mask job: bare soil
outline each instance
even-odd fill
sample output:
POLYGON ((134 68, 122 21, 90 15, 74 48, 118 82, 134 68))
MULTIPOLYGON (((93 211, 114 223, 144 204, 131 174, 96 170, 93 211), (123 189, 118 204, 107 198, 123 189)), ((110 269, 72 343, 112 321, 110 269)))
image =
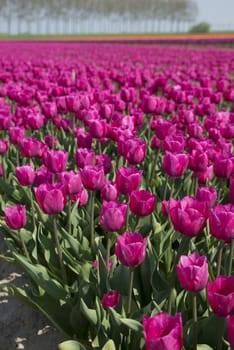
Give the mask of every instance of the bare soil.
MULTIPOLYGON (((21 303, 17 300, 0 291, 0 350, 13 350, 17 349, 34 350, 57 350, 59 343, 65 340, 65 337, 58 332, 42 315, 28 306, 21 303)), ((0 258, 0 284, 10 280, 11 282, 18 286, 22 286, 25 282, 24 276, 13 266, 0 258)), ((4 253, 4 243, 2 237, 0 237, 0 254, 4 253)))

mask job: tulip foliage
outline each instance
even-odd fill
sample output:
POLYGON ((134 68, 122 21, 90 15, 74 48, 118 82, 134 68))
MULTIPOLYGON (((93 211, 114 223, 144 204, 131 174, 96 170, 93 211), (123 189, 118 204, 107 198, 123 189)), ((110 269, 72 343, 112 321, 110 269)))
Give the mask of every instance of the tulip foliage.
POLYGON ((234 123, 234 64, 232 51, 207 48, 202 49, 147 46, 99 45, 11 43, 0 47, 0 152, 1 234, 5 241, 6 251, 2 258, 18 266, 25 275, 26 284, 18 287, 11 283, 1 284, 0 288, 43 313, 64 335, 64 343, 59 345, 59 349, 147 350, 234 349, 234 278, 233 273, 234 235, 234 155, 233 151, 234 123))

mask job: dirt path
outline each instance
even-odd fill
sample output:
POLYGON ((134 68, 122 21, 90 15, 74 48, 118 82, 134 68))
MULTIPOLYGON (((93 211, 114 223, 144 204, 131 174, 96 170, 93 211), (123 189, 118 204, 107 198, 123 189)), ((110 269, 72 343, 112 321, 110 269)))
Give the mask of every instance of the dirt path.
MULTIPOLYGON (((8 295, 0 291, 0 350, 13 350, 17 349, 34 350, 57 350, 57 344, 65 339, 59 332, 54 329, 44 317, 26 305, 22 304, 13 298, 6 296, 8 295)), ((0 283, 7 281, 13 281, 14 284, 21 285, 24 283, 22 275, 14 269, 12 265, 7 263, 0 259, 0 283)), ((2 253, 4 249, 4 243, 1 236, 0 238, 0 253, 2 253)))

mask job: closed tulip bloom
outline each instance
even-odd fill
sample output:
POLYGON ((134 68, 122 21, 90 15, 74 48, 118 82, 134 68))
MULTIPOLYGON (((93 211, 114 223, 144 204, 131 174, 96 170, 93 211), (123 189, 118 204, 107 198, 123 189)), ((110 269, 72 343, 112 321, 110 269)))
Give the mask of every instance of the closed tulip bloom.
POLYGON ((229 156, 220 154, 217 154, 215 158, 213 167, 214 175, 219 178, 224 178, 228 179, 233 175, 234 169, 234 157, 229 156))
POLYGON ((130 195, 130 201, 129 206, 132 213, 136 215, 141 217, 151 215, 155 208, 156 202, 156 196, 152 194, 145 190, 140 190, 142 191, 132 191, 130 195))
POLYGON ((181 153, 184 151, 186 140, 184 136, 175 134, 176 135, 172 134, 172 135, 167 136, 164 140, 162 144, 164 151, 168 151, 172 153, 181 153))
POLYGON ((116 177, 116 182, 117 188, 119 192, 125 195, 129 195, 133 190, 137 190, 140 187, 141 183, 142 175, 142 171, 134 167, 126 167, 122 166, 117 170, 116 177))
POLYGON ((208 301, 213 311, 217 316, 221 317, 225 317, 229 315, 233 315, 234 313, 234 276, 219 276, 212 282, 208 282, 207 287, 207 289, 208 301))
POLYGON ((127 204, 121 203, 117 201, 104 201, 101 208, 100 218, 100 222, 101 226, 105 231, 109 232, 113 232, 121 230, 125 224, 126 217, 127 211, 127 204))
POLYGON ((49 148, 53 148, 57 145, 58 141, 56 137, 55 136, 47 135, 45 137, 45 142, 49 148))
POLYGON ((198 179, 198 183, 201 184, 206 184, 206 182, 211 180, 213 176, 213 165, 209 166, 208 166, 206 170, 194 173, 194 177, 195 175, 198 179))
POLYGON ((228 340, 230 344, 232 350, 234 350, 234 315, 232 316, 228 315, 230 316, 227 316, 227 330, 228 340))
POLYGON ((196 252, 188 256, 181 256, 179 263, 176 267, 177 275, 181 286, 185 289, 191 292, 196 292, 200 291, 206 287, 208 280, 209 275, 208 272, 208 265, 206 256, 199 256, 196 252))
POLYGON ((92 136, 91 134, 86 132, 83 128, 78 128, 73 132, 75 132, 75 136, 77 139, 77 145, 80 149, 81 148, 91 149, 92 145, 92 136))
POLYGON ((88 191, 84 188, 82 188, 79 192, 73 195, 72 196, 71 201, 73 205, 77 200, 78 202, 78 207, 82 207, 86 205, 88 202, 89 197, 88 195, 88 191))
POLYGON ((43 164, 35 173, 35 185, 38 186, 45 183, 48 183, 52 184, 53 180, 53 175, 52 173, 48 171, 47 166, 46 168, 43 164))
POLYGON ((212 208, 214 205, 217 198, 217 192, 214 187, 209 186, 211 187, 198 187, 196 194, 196 199, 197 199, 202 202, 206 202, 209 208, 212 208))
POLYGON ((50 172, 55 173, 60 173, 65 171, 67 165, 68 157, 68 153, 62 150, 55 150, 51 149, 53 150, 48 150, 43 156, 43 162, 50 172))
POLYGON ((145 259, 146 251, 147 239, 143 237, 140 233, 136 232, 128 232, 128 231, 117 237, 117 242, 115 248, 115 253, 121 264, 125 265, 123 266, 134 267, 140 265, 144 260, 145 259))
POLYGON ((209 214, 209 219, 210 231, 213 236, 220 240, 222 240, 226 242, 226 243, 230 243, 233 238, 234 240, 234 205, 230 204, 225 204, 227 205, 218 204, 209 214))
POLYGON ((80 173, 74 171, 71 171, 67 172, 63 172, 59 174, 59 180, 65 187, 66 193, 70 195, 77 193, 81 190, 83 186, 82 184, 81 177, 80 173))
POLYGON ((83 184, 88 190, 100 190, 102 187, 105 181, 105 178, 104 169, 105 168, 96 166, 95 166, 90 165, 86 166, 82 169, 80 171, 83 184))
POLYGON ((193 237, 201 233, 204 228, 206 224, 207 214, 207 205, 190 196, 186 196, 181 200, 170 200, 170 214, 171 220, 175 230, 189 237, 193 237))
POLYGON ((113 201, 117 200, 118 196, 118 192, 116 184, 112 181, 108 181, 106 182, 105 182, 101 189, 101 199, 107 201, 113 201))
POLYGON ((116 307, 120 300, 120 293, 117 291, 109 291, 108 293, 103 295, 102 300, 102 304, 105 309, 107 309, 111 307, 114 308, 116 307))
POLYGON ((146 145, 145 141, 135 137, 131 137, 129 138, 124 138, 123 141, 119 137, 118 148, 118 152, 121 149, 120 153, 129 163, 130 164, 134 165, 142 163, 144 161, 146 154, 146 145), (121 142, 122 146, 120 147, 119 145, 121 142))
POLYGON ((152 317, 145 316, 143 321, 144 331, 144 335, 146 346, 146 350, 181 350, 183 346, 183 339, 182 318, 180 313, 173 316, 165 312, 161 312, 152 317))
POLYGON ((185 172, 187 168, 188 164, 188 157, 186 154, 180 153, 176 153, 174 154, 170 152, 166 151, 164 156, 163 159, 163 164, 162 164, 164 172, 168 175, 172 177, 178 177, 182 176, 185 172))
POLYGON ((95 155, 94 151, 86 148, 78 148, 76 152, 76 163, 77 167, 82 169, 83 168, 88 165, 94 165, 95 161, 95 155))
POLYGON ((0 154, 4 154, 8 151, 8 147, 9 145, 7 140, 1 139, 0 140, 0 154))
POLYGON ((193 150, 189 157, 189 168, 192 170, 197 172, 206 170, 208 166, 208 156, 206 152, 201 151, 197 150, 193 150))
POLYGON ((16 205, 12 207, 6 207, 4 213, 5 214, 4 218, 7 225, 12 229, 16 229, 18 230, 24 227, 26 223, 26 209, 24 205, 16 204, 18 205, 16 205))
POLYGON ((158 118, 153 118, 151 121, 151 129, 155 131, 156 136, 161 140, 164 140, 167 136, 172 134, 174 133, 176 129, 176 125, 171 122, 172 121, 162 119, 157 117, 158 118))
POLYGON ((99 138, 98 139, 106 136, 107 132, 107 125, 105 120, 103 119, 93 119, 88 122, 89 133, 90 133, 92 137, 97 138, 99 138))
POLYGON ((24 166, 20 166, 16 167, 16 175, 18 182, 19 180, 20 185, 25 186, 29 186, 33 184, 35 179, 36 174, 35 173, 34 167, 31 165, 22 165, 24 166))
POLYGON ((10 140, 11 143, 16 145, 20 143, 19 142, 25 137, 25 130, 24 128, 15 126, 16 127, 10 127, 8 131, 10 140))
POLYGON ((26 137, 22 139, 19 142, 20 149, 22 156, 30 158, 33 157, 38 158, 40 159, 46 151, 48 146, 35 138, 30 137, 26 138, 26 137))
POLYGON ((64 209, 66 202, 66 195, 64 187, 60 184, 42 184, 38 187, 34 188, 35 193, 37 201, 39 205, 43 212, 49 215, 60 213, 64 209))
POLYGON ((110 156, 106 154, 98 154, 100 155, 96 155, 96 166, 103 167, 104 169, 104 173, 106 174, 110 173, 112 169, 112 165, 110 156))

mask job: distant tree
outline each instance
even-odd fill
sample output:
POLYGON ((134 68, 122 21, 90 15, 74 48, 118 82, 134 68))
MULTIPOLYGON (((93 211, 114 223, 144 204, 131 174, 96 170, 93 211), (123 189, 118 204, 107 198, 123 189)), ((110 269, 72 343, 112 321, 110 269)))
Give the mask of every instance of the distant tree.
POLYGON ((189 33, 208 33, 210 30, 210 24, 206 22, 201 22, 195 25, 190 28, 189 33))

